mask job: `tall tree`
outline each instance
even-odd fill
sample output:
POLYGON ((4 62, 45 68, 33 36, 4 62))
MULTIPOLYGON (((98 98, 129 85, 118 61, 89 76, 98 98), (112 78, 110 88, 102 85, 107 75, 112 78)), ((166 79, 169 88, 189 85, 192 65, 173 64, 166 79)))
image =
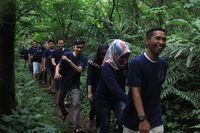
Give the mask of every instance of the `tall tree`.
POLYGON ((15 103, 15 85, 14 66, 14 49, 15 31, 15 27, 16 17, 15 13, 16 1, 14 0, 1 0, 0 3, 0 114, 7 114, 11 113, 11 110, 15 108, 16 104, 15 103))

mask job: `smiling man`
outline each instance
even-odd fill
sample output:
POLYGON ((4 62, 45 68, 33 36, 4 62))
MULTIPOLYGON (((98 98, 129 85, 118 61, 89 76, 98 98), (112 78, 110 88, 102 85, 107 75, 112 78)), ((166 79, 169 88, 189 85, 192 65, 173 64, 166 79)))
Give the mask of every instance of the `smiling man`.
POLYGON ((128 96, 128 102, 124 112, 125 119, 124 120, 124 128, 123 133, 138 133, 138 131, 141 133, 163 133, 164 131, 163 122, 161 116, 160 96, 162 84, 164 83, 165 78, 168 66, 168 65, 163 59, 159 58, 159 56, 166 45, 166 31, 161 28, 154 28, 146 32, 146 47, 147 49, 145 53, 141 55, 136 57, 131 61, 129 65, 127 83, 130 88, 128 96))
POLYGON ((58 93, 58 104, 60 108, 62 115, 61 119, 64 120, 65 120, 67 115, 68 115, 68 111, 65 109, 64 102, 65 97, 68 92, 71 92, 73 107, 73 125, 74 131, 75 133, 82 132, 82 130, 80 126, 80 79, 81 73, 85 67, 87 62, 86 59, 84 59, 81 53, 83 52, 85 46, 85 42, 80 38, 78 38, 74 40, 73 52, 67 52, 62 55, 61 59, 56 67, 55 75, 55 79, 60 79, 60 81, 58 93))

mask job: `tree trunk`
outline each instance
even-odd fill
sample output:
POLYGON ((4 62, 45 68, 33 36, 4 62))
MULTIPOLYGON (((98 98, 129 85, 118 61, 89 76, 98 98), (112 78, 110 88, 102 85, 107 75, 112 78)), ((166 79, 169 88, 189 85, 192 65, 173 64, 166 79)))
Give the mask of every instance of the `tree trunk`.
POLYGON ((16 6, 16 1, 14 0, 0 0, 0 114, 10 114, 12 109, 15 109, 16 104, 15 101, 15 84, 14 65, 14 48, 15 32, 15 28, 16 16, 15 12, 16 6))

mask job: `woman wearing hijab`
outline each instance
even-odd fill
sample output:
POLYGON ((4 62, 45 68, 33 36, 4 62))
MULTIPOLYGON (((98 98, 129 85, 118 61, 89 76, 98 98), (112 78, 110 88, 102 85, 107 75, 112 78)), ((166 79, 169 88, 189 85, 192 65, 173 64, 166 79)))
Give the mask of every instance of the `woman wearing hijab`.
POLYGON ((105 44, 100 44, 98 48, 96 53, 94 57, 94 59, 89 59, 88 63, 87 76, 87 83, 88 91, 87 96, 90 103, 90 108, 88 124, 87 125, 88 129, 93 127, 94 121, 96 116, 96 127, 98 130, 99 124, 99 119, 97 115, 96 109, 95 108, 94 99, 94 95, 96 91, 96 89, 100 76, 101 69, 103 60, 105 56, 107 50, 109 46, 105 44))
POLYGON ((95 107, 100 120, 100 129, 99 133, 108 133, 109 131, 110 126, 111 110, 113 110, 117 119, 118 127, 118 133, 122 133, 122 126, 121 121, 122 111, 125 106, 125 103, 127 99, 127 97, 125 93, 125 87, 126 75, 125 73, 128 59, 130 55, 130 50, 128 46, 124 41, 117 39, 115 40, 114 40, 110 46, 107 51, 104 59, 102 65, 101 75, 98 84, 95 95, 95 107))

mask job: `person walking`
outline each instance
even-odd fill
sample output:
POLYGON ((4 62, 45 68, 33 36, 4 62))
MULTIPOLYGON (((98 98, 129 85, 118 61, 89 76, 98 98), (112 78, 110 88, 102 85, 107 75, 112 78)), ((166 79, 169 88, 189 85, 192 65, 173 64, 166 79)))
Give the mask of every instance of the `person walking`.
POLYGON ((96 89, 100 76, 101 69, 102 67, 102 63, 105 56, 107 50, 109 46, 106 44, 100 44, 94 57, 94 58, 89 59, 88 61, 87 78, 87 97, 90 103, 89 119, 88 120, 87 126, 88 130, 93 127, 95 118, 96 116, 96 125, 97 131, 99 128, 99 118, 96 111, 94 101, 94 95, 96 91, 96 89))
POLYGON ((129 65, 127 83, 130 88, 128 96, 128 100, 127 105, 124 110, 124 126, 123 133, 138 133, 138 131, 141 133, 163 133, 164 131, 163 122, 161 116, 160 96, 162 85, 165 79, 168 66, 168 64, 162 59, 159 56, 165 47, 166 45, 166 31, 161 28, 154 28, 146 31, 146 52, 143 54, 134 58, 129 65))
POLYGON ((100 128, 99 133, 108 133, 110 128, 111 111, 114 111, 115 115, 117 119, 118 127, 118 133, 122 133, 122 126, 121 119, 122 111, 125 106, 125 103, 127 99, 127 97, 125 93, 125 87, 126 75, 125 73, 128 59, 130 55, 130 50, 126 42, 123 41, 119 39, 115 39, 112 43, 108 49, 105 56, 102 66, 101 74, 97 87, 95 95, 95 107, 100 120, 100 128))
POLYGON ((84 58, 81 54, 83 51, 85 46, 85 42, 80 38, 78 38, 74 40, 73 52, 67 52, 63 54, 62 59, 61 59, 56 67, 55 75, 55 79, 60 79, 60 81, 58 93, 58 104, 61 111, 62 117, 60 118, 64 121, 66 118, 69 112, 66 109, 64 105, 64 101, 65 97, 68 92, 71 92, 73 108, 73 124, 74 132, 77 133, 82 132, 82 130, 80 124, 80 79, 81 73, 85 67, 87 63, 84 58))

